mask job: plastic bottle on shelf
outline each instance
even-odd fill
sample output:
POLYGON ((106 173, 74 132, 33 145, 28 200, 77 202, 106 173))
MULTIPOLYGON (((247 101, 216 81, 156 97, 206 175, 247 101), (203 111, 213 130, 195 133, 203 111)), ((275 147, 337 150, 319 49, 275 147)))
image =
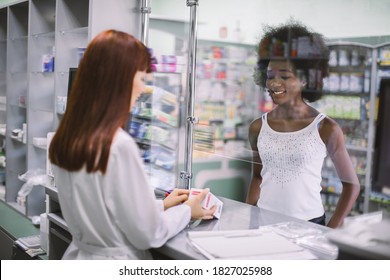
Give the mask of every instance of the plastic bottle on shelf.
POLYGON ((291 54, 290 52, 291 57, 296 57, 297 55, 297 46, 298 42, 296 38, 293 38, 291 42, 291 54))
POLYGON ((358 66, 359 64, 359 55, 357 50, 352 50, 351 55, 351 66, 358 66))
POLYGON ((367 50, 365 58, 364 64, 367 66, 371 65, 372 61, 372 52, 369 50, 367 50))
POLYGON ((237 20, 236 22, 236 26, 233 32, 233 40, 237 42, 241 42, 242 38, 241 30, 240 25, 240 20, 237 20))
POLYGON ((333 67, 337 66, 338 63, 337 54, 336 50, 331 50, 329 56, 329 63, 328 61, 329 66, 333 67))
POLYGON ((226 25, 224 25, 220 27, 219 30, 219 38, 222 39, 227 39, 228 35, 228 29, 226 25))
POLYGON ((346 66, 350 65, 350 61, 349 57, 348 50, 342 49, 340 51, 339 49, 338 65, 341 66, 346 66))
POLYGON ((370 91, 370 72, 369 70, 365 70, 364 75, 364 92, 367 93, 370 91))

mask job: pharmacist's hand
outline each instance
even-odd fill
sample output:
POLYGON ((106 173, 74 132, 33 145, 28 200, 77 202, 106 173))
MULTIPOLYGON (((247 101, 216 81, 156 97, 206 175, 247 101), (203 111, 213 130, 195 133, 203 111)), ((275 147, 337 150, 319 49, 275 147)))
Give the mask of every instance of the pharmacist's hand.
POLYGON ((189 191, 190 190, 183 189, 179 189, 175 188, 163 201, 164 206, 164 210, 165 210, 173 206, 175 206, 186 201, 188 199, 189 191))
POLYGON ((215 205, 211 208, 209 210, 205 209, 201 206, 201 204, 204 199, 209 191, 209 189, 205 189, 200 193, 192 197, 185 202, 183 203, 191 207, 191 218, 194 219, 212 219, 214 213, 216 209, 216 205, 215 205))

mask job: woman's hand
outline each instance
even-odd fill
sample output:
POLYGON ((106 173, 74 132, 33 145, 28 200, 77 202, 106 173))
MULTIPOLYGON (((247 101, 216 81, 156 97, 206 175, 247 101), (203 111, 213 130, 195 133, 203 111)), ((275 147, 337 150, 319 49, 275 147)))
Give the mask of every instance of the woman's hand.
POLYGON ((175 206, 186 201, 188 199, 189 191, 190 190, 175 188, 163 201, 164 206, 164 210, 165 210, 173 206, 175 206))
POLYGON ((194 219, 212 219, 214 213, 216 209, 216 205, 215 205, 211 208, 209 210, 202 208, 201 204, 204 199, 209 191, 209 189, 205 189, 200 193, 184 202, 186 205, 190 206, 191 210, 191 218, 194 219))

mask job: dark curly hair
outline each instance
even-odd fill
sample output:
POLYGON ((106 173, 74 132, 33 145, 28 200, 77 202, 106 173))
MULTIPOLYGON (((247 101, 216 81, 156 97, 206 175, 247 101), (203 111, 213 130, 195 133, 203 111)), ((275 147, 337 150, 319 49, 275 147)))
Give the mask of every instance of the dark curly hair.
MULTIPOLYGON (((315 69, 321 71, 322 78, 327 77, 329 73, 328 66, 329 54, 329 50, 322 35, 312 31, 298 21, 291 19, 285 23, 278 26, 271 26, 267 25, 263 27, 264 33, 257 47, 257 52, 258 58, 256 67, 253 75, 255 83, 262 87, 265 87, 267 76, 267 68, 271 59, 289 59, 295 69, 293 70, 301 69, 307 74, 309 69, 315 69), (273 43, 278 42, 285 42, 284 46, 287 50, 291 50, 291 45, 292 39, 296 39, 300 37, 308 37, 312 45, 315 49, 313 53, 309 53, 303 57, 296 57, 291 56, 291 51, 289 53, 280 53, 275 54, 271 48, 273 43)), ((310 91, 304 90, 302 93, 302 97, 311 103, 321 98, 321 88, 317 88, 316 91, 310 91)))

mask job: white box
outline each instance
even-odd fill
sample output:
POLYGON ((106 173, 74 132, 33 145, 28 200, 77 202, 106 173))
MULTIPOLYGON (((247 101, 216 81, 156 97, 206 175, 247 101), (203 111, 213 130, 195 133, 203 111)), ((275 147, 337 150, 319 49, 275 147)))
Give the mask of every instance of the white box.
MULTIPOLYGON (((204 209, 209 209, 215 205, 216 205, 216 209, 214 213, 214 217, 218 219, 220 218, 222 211, 223 206, 223 202, 210 192, 209 192, 204 199, 201 204, 204 209)), ((189 198, 198 194, 204 190, 202 189, 191 188, 189 198)))
POLYGON ((41 147, 45 149, 46 149, 47 145, 47 138, 41 137, 33 137, 33 145, 36 146, 41 147))

